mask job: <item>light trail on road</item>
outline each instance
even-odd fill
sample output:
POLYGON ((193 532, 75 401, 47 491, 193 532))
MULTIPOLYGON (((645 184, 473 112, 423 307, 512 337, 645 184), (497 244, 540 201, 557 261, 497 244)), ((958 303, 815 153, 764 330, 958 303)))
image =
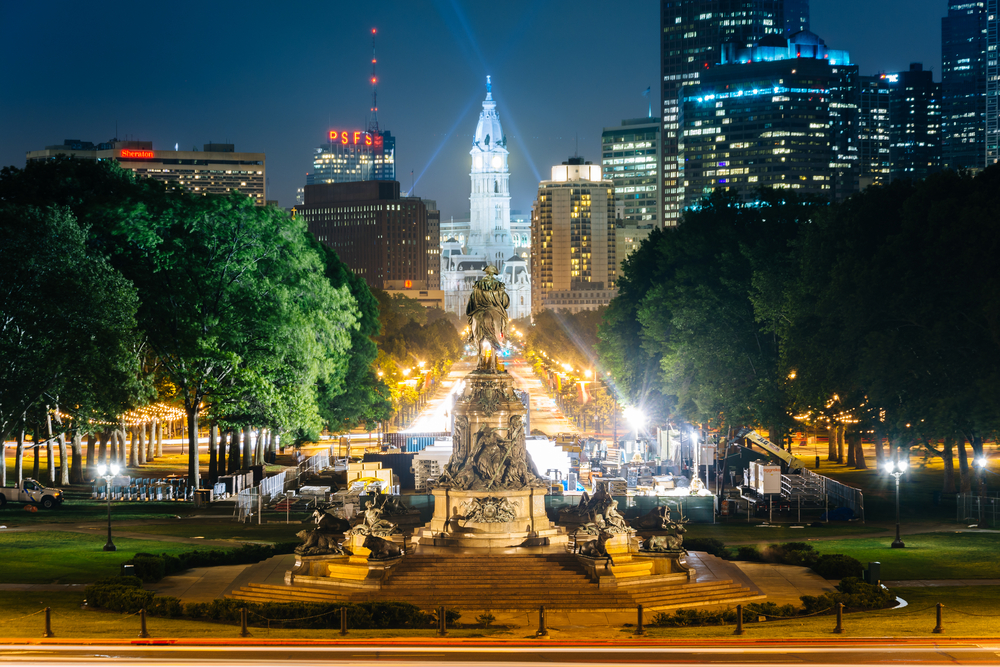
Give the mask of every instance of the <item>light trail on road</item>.
POLYGON ((906 664, 922 666, 998 664, 1000 642, 955 641, 951 642, 902 643, 848 640, 849 645, 805 643, 770 643, 735 642, 731 645, 667 645, 645 642, 640 645, 578 644, 545 645, 525 644, 499 644, 495 642, 401 643, 325 643, 306 646, 266 642, 262 645, 200 645, 197 640, 148 640, 154 645, 0 645, 0 661, 6 664, 52 665, 81 664, 111 660, 128 665, 232 665, 237 664, 368 665, 374 662, 388 662, 395 665, 449 664, 529 667, 535 665, 681 664, 786 665, 790 663, 819 664, 829 666, 906 664), (158 641, 191 641, 190 645, 156 645, 158 641))

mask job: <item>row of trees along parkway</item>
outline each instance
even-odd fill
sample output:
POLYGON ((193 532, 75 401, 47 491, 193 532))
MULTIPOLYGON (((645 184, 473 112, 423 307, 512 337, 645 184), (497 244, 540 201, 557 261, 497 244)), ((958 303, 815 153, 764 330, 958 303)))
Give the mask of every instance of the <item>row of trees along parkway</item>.
POLYGON ((945 460, 944 490, 955 490, 954 459, 957 451, 964 490, 971 485, 966 446, 981 455, 984 439, 996 439, 1000 397, 1000 166, 993 166, 975 177, 948 171, 919 182, 901 181, 872 188, 836 205, 797 196, 791 191, 760 191, 757 203, 743 203, 734 193, 718 190, 685 214, 678 228, 655 231, 625 263, 617 297, 611 304, 600 327, 599 357, 629 401, 662 420, 682 419, 724 429, 747 425, 769 429, 777 442, 806 425, 831 429, 829 459, 865 467, 860 451, 862 434, 873 439, 880 462, 884 446, 922 449, 945 460))
MULTIPOLYGON (((180 410, 186 420, 191 485, 200 478, 197 442, 200 421, 210 424, 210 481, 232 467, 262 462, 265 448, 274 446, 276 433, 290 440, 327 428, 337 430, 388 418, 390 392, 372 368, 377 352, 372 337, 379 334, 378 304, 361 279, 307 233, 303 223, 275 207, 257 207, 246 195, 202 195, 147 179, 137 179, 114 164, 61 159, 0 171, 0 438, 17 437, 18 478, 25 432, 50 445, 59 432, 73 441, 72 482, 84 481, 79 446, 81 437, 100 440, 100 459, 113 456, 125 466, 124 429, 158 417, 157 410, 180 410), (259 444, 252 453, 233 446, 252 429, 259 444)), ((146 441, 132 446, 137 455, 154 455, 162 434, 142 427, 146 441)))

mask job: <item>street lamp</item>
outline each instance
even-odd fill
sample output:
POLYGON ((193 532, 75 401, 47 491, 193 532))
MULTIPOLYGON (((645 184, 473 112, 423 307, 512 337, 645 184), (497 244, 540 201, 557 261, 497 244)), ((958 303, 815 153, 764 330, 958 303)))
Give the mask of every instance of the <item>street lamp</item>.
POLYGON ((980 515, 978 525, 979 528, 984 529, 987 527, 986 522, 986 514, 985 509, 986 493, 985 476, 987 461, 984 455, 974 461, 975 465, 979 470, 980 504, 980 515))
POLYGON ((112 540, 111 525, 111 480, 118 475, 120 469, 117 464, 112 464, 108 466, 101 464, 97 468, 99 476, 103 477, 106 483, 105 489, 107 500, 108 532, 107 542, 102 549, 107 552, 113 552, 117 550, 112 540))
POLYGON ((896 496, 896 536, 891 545, 892 548, 902 548, 906 546, 901 539, 900 534, 900 510, 899 493, 900 487, 899 482, 900 478, 905 472, 908 466, 906 461, 901 460, 897 461, 889 461, 885 463, 884 468, 886 472, 895 478, 896 496))

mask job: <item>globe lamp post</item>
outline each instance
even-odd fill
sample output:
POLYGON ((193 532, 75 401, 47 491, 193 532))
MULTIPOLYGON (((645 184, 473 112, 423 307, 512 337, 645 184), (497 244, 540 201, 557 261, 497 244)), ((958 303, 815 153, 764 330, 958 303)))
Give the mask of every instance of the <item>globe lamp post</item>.
POLYGON ((99 476, 103 477, 106 483, 105 489, 107 500, 108 532, 107 542, 102 549, 108 552, 113 552, 117 550, 112 540, 111 517, 111 481, 120 471, 118 464, 112 464, 109 466, 102 464, 97 468, 99 476))
POLYGON ((896 498, 896 536, 891 545, 892 548, 903 548, 905 545, 900 536, 900 478, 905 472, 908 466, 905 461, 889 461, 885 464, 884 468, 886 472, 895 478, 896 498))

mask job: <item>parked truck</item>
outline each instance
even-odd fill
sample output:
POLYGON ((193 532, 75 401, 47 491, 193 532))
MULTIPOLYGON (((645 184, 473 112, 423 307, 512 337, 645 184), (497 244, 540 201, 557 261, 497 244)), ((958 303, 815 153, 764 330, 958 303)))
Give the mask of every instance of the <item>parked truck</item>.
POLYGON ((0 488, 0 508, 4 507, 8 502, 17 502, 38 505, 45 509, 51 509, 60 505, 63 501, 63 492, 58 489, 45 487, 35 480, 30 478, 26 478, 12 487, 0 488))

